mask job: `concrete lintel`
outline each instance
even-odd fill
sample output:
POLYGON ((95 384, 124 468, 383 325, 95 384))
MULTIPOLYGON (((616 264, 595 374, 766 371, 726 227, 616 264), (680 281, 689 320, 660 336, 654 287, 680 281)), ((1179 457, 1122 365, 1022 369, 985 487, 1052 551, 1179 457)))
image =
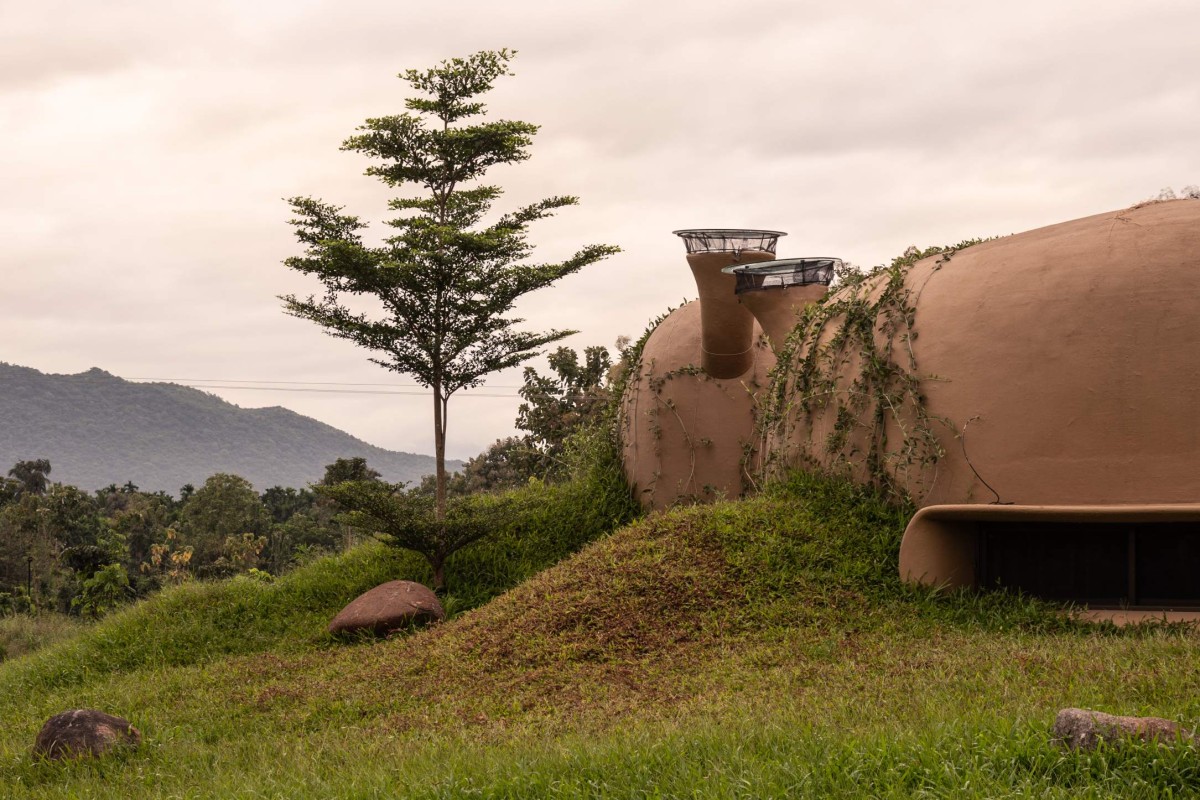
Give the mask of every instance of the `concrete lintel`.
POLYGON ((1112 523, 1129 522, 1175 522, 1200 521, 1200 503, 1191 504, 1087 505, 1023 505, 953 504, 928 506, 918 511, 909 522, 902 540, 899 563, 901 578, 906 581, 952 588, 976 585, 977 523, 991 521, 1094 522, 1112 523))

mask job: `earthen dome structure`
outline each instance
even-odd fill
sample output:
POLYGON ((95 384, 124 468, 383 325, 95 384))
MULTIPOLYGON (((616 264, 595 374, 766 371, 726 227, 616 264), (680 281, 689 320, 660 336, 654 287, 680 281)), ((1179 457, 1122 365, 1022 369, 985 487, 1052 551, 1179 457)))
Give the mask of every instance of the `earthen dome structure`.
POLYGON ((743 375, 730 379, 713 378, 699 367, 702 358, 700 301, 693 301, 671 312, 647 338, 623 399, 621 419, 624 473, 641 504, 661 510, 683 501, 701 501, 739 497, 752 486, 757 472, 756 399, 776 362, 756 322, 752 328, 751 364, 743 375))
MULTIPOLYGON (((750 407, 760 414, 755 461, 764 468, 815 467, 870 483, 883 481, 918 505, 901 544, 900 571, 910 580, 949 586, 1004 585, 1039 595, 1098 604, 1172 608, 1200 606, 1200 286, 1200 200, 1144 204, 948 251, 879 273, 831 294, 792 348, 782 352, 773 385, 759 389, 750 407)), ((688 335, 682 315, 667 329, 675 342, 688 335)), ((699 420, 688 436, 698 440, 709 435, 699 420)))
POLYGON ((737 302, 735 277, 722 271, 727 267, 774 261, 776 242, 783 232, 727 229, 676 230, 686 245, 688 262, 701 298, 669 313, 645 340, 622 402, 622 451, 625 474, 640 502, 654 508, 665 508, 681 501, 700 501, 739 496, 751 485, 755 473, 756 399, 775 360, 752 313, 737 302))

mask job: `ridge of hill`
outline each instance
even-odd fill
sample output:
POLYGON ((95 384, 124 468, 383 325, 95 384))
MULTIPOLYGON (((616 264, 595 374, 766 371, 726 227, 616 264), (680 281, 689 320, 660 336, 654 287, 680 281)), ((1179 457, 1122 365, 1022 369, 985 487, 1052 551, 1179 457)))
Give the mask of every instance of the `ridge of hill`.
MULTIPOLYGON (((199 485, 216 472, 234 473, 248 479, 260 491, 275 485, 301 487, 322 478, 325 466, 338 458, 362 457, 387 480, 415 482, 435 469, 433 456, 387 450, 369 444, 331 426, 281 407, 243 408, 199 390, 171 383, 133 383, 96 368, 74 375, 47 374, 31 368, 0 362, 0 468, 5 469, 20 460, 43 458, 50 460, 53 480, 90 490, 131 481, 143 490, 177 493, 184 484, 199 485)), ((451 461, 448 469, 460 469, 461 462, 451 461)))

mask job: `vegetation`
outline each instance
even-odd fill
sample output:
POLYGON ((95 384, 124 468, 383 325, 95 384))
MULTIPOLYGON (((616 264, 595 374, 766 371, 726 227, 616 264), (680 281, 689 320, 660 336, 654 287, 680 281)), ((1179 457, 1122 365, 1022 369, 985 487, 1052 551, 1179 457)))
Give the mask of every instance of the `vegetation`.
POLYGON ((86 624, 77 619, 59 614, 49 614, 37 616, 25 614, 16 614, 9 616, 0 616, 0 661, 17 658, 49 645, 77 636, 86 628, 86 624))
POLYGON ((180 501, 163 492, 146 493, 130 482, 121 487, 113 485, 89 495, 76 487, 47 483, 50 463, 39 459, 37 471, 29 469, 32 462, 19 462, 10 472, 24 477, 9 480, 0 496, 0 616, 13 613, 42 613, 33 629, 54 628, 47 615, 56 613, 95 618, 160 588, 194 578, 221 577, 241 573, 277 575, 313 557, 344 546, 344 528, 334 521, 334 508, 320 503, 311 491, 272 487, 259 496, 243 477, 217 473, 180 501))
MULTIPOLYGON (((496 441, 481 453, 466 461, 462 469, 453 475, 448 476, 446 488, 448 497, 459 497, 484 492, 500 491, 519 487, 539 478, 544 466, 537 451, 532 448, 527 438, 523 436, 510 436, 496 441)), ((432 497, 436 492, 436 476, 429 475, 424 477, 417 490, 432 497)))
POLYGON ((510 497, 487 495, 450 498, 440 518, 435 514, 434 496, 418 491, 407 491, 401 486, 393 486, 377 482, 348 482, 330 487, 321 487, 319 492, 349 510, 341 519, 355 527, 374 532, 396 546, 417 552, 426 559, 432 572, 432 588, 439 593, 446 588, 445 567, 447 559, 457 551, 491 534, 505 525, 512 513, 514 505, 510 497))
POLYGON ((537 126, 524 122, 500 120, 467 125, 462 122, 483 115, 487 107, 478 101, 507 70, 514 53, 500 49, 452 59, 424 71, 410 70, 400 75, 422 96, 406 100, 407 113, 368 120, 342 147, 380 161, 366 171, 392 188, 415 188, 421 195, 390 200, 389 210, 403 212, 385 223, 395 232, 379 246, 366 245, 360 233, 367 225, 339 208, 305 196, 291 199, 297 237, 306 249, 304 255, 287 259, 286 266, 321 280, 323 297, 283 297, 288 313, 318 323, 332 336, 348 339, 376 353, 372 360, 385 368, 412 377, 432 391, 436 467, 435 512, 439 522, 446 514, 445 446, 449 399, 455 392, 479 385, 487 374, 528 361, 544 345, 562 339, 574 331, 518 331, 520 320, 508 316, 517 300, 618 251, 618 247, 590 244, 560 264, 522 264, 533 252, 526 238, 529 225, 579 201, 569 196, 552 197, 503 215, 489 225, 482 222, 502 192, 499 186, 476 184, 492 167, 525 161, 537 126), (383 313, 375 316, 353 310, 350 302, 365 297, 380 303, 383 313))
MULTIPOLYGON (((375 480, 354 480, 316 487, 316 492, 347 511, 337 519, 360 530, 372 532, 389 544, 416 552, 428 561, 434 590, 441 592, 447 588, 446 567, 449 559, 460 549, 497 536, 514 536, 531 526, 535 531, 558 525, 576 528, 588 537, 631 519, 637 511, 621 472, 614 427, 599 413, 585 425, 576 414, 555 425, 556 430, 570 431, 560 449, 553 473, 559 481, 544 481, 530 474, 523 490, 495 491, 456 494, 449 499, 444 517, 439 520, 433 512, 434 495, 425 486, 412 489, 375 480), (544 506, 560 512, 568 501, 572 506, 567 517, 556 520, 539 512, 544 506), (544 503, 547 497, 558 498, 549 507, 544 503)), ((468 480, 475 482, 486 476, 470 469, 495 452, 495 447, 468 463, 468 480)))
POLYGON ((860 478, 901 503, 919 495, 939 459, 944 455, 935 426, 950 422, 932 417, 926 410, 920 370, 911 343, 917 336, 914 325, 921 287, 909 287, 907 277, 914 264, 938 254, 933 270, 938 271, 959 251, 984 240, 974 238, 949 247, 911 248, 889 264, 864 273, 849 265, 836 274, 838 289, 822 302, 805 307, 795 329, 780 349, 759 420, 763 472, 777 476, 799 466, 860 478), (808 443, 792 453, 791 443, 798 438, 808 443), (818 418, 832 421, 824 426, 816 424, 818 418))
MULTIPOLYGON (((570 528, 591 492, 572 482, 522 491, 545 492, 540 512, 524 517, 521 536, 485 541, 454 556, 447 567, 464 593, 492 584, 469 602, 451 601, 451 621, 422 632, 376 643, 334 648, 321 632, 328 614, 377 571, 419 577, 427 567, 401 551, 372 545, 313 563, 270 585, 242 579, 177 587, 101 621, 76 638, 0 666, 0 710, 10 722, 0 734, 0 783, 12 797, 286 796, 405 797, 935 796, 1160 797, 1200 793, 1195 751, 1189 746, 1126 745, 1086 754, 1059 750, 1047 734, 1056 709, 1071 705, 1164 716, 1194 725, 1200 718, 1200 638, 1188 628, 1165 626, 1121 630, 1072 621, 1052 606, 1001 594, 940 594, 901 585, 894 561, 906 514, 866 490, 834 481, 796 475, 755 498, 655 515, 597 541, 547 570, 532 562, 504 578, 494 567, 540 552, 570 528), (134 719, 147 738, 141 751, 104 762, 54 765, 31 761, 29 745, 44 717, 76 704, 104 708, 134 719), (536 533, 535 518, 557 521, 556 533, 536 533), (264 763, 263 750, 287 755, 264 763)), ((543 565, 571 549, 562 545, 543 565)))
MULTIPOLYGON (((515 426, 527 432, 525 441, 536 457, 539 474, 560 472, 569 437, 581 427, 599 423, 616 398, 610 390, 610 374, 613 368, 611 357, 607 348, 601 346, 585 347, 582 356, 571 348, 559 347, 548 358, 551 374, 544 376, 528 366, 524 371, 524 381, 520 393, 524 401, 519 408, 515 426)), ((618 351, 622 349, 625 342, 618 341, 618 351)))
MULTIPOLYGON (((411 552, 371 542, 338 557, 325 556, 271 581, 247 573, 225 581, 187 581, 170 587, 90 628, 87 636, 75 644, 70 667, 55 660, 56 679, 73 683, 87 674, 162 664, 198 664, 222 655, 326 646, 325 624, 353 597, 385 581, 403 578, 430 583, 430 568, 411 552)), ((496 522, 487 541, 447 559, 445 567, 455 591, 443 598, 445 605, 455 613, 479 606, 578 550, 581 546, 631 519, 635 510, 610 462, 603 459, 604 441, 594 436, 576 445, 575 455, 581 465, 571 481, 555 485, 533 484, 498 498, 523 510, 520 515, 496 522), (584 455, 592 459, 582 466, 584 455)), ((58 615, 42 615, 35 619, 52 619, 58 615)))
POLYGON ((49 484, 48 476, 52 470, 50 462, 44 458, 28 461, 18 461, 9 471, 4 493, 16 500, 23 494, 44 494, 49 484))
POLYGON ((49 483, 52 466, 46 458, 18 462, 0 482, 0 613, 55 611, 94 619, 160 588, 196 578, 220 578, 242 573, 268 580, 313 557, 350 546, 362 536, 376 535, 422 554, 429 563, 434 587, 445 590, 447 560, 458 550, 481 539, 513 528, 514 520, 535 512, 527 504, 544 479, 580 485, 594 483, 593 509, 580 507, 573 516, 590 520, 581 530, 593 533, 629 518, 633 512, 617 464, 615 432, 605 418, 609 393, 602 385, 609 361, 605 348, 588 348, 582 366, 573 350, 559 348, 550 361, 560 380, 545 380, 532 369, 526 371, 527 399, 520 414, 531 432, 510 450, 493 447, 470 462, 463 475, 455 477, 451 513, 439 523, 432 512, 433 493, 428 482, 413 490, 388 482, 361 457, 339 458, 326 466, 321 480, 310 488, 272 486, 259 495, 245 478, 227 473, 212 474, 199 488, 187 484, 177 501, 165 492, 143 493, 132 481, 99 490, 92 496, 75 487, 49 483), (497 491, 525 486, 532 490, 495 496, 497 491))
MULTIPOLYGON (((447 479, 447 494, 452 497, 519 487, 533 480, 560 481, 571 474, 577 460, 568 456, 569 442, 583 430, 592 427, 608 428, 610 436, 615 434, 613 417, 616 399, 622 393, 614 384, 624 364, 613 365, 611 355, 605 346, 586 347, 581 355, 571 348, 559 347, 549 357, 550 374, 543 375, 531 367, 526 367, 520 394, 523 399, 514 425, 525 434, 499 439, 477 456, 467 461, 462 470, 447 479)), ((435 477, 431 475, 424 478, 417 490, 431 496, 435 491, 435 477)), ((628 343, 622 338, 617 341, 618 352, 623 355, 628 343)))

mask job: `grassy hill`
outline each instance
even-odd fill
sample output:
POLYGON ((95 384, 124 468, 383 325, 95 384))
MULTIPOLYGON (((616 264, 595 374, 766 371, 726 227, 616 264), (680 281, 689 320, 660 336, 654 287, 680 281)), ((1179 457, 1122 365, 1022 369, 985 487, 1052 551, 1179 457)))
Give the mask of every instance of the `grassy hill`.
POLYGON ((1051 606, 999 594, 940 594, 899 584, 895 556, 906 515, 849 486, 799 476, 759 498, 655 515, 577 548, 604 528, 605 512, 584 519, 589 494, 577 488, 542 489, 536 513, 483 548, 461 552, 450 570, 452 619, 431 629, 381 642, 338 644, 322 634, 323 623, 358 591, 386 577, 425 577, 417 560, 369 547, 304 568, 270 585, 244 580, 176 588, 97 624, 78 637, 0 666, 0 783, 11 797, 744 797, 913 796, 1162 797, 1200 794, 1200 761, 1189 747, 1128 746, 1084 754, 1061 751, 1047 741, 1053 714, 1065 705, 1200 721, 1200 636, 1173 626, 1127 629, 1073 622, 1051 606), (147 737, 139 752, 99 763, 52 765, 31 762, 28 750, 38 727, 52 713, 80 705, 129 716, 147 737))
MULTIPOLYGON (((280 407, 244 409, 204 392, 170 383, 134 384, 95 368, 76 375, 45 374, 30 368, 0 363, 0 463, 5 471, 18 460, 50 459, 53 479, 89 490, 132 481, 143 490, 176 492, 185 484, 201 485, 210 475, 223 471, 247 478, 261 491, 274 485, 301 487, 321 479, 325 466, 340 457, 363 457, 389 481, 414 481, 434 471, 434 457, 379 449, 333 427, 280 407)), ((450 469, 461 468, 461 462, 450 462, 450 469)))

